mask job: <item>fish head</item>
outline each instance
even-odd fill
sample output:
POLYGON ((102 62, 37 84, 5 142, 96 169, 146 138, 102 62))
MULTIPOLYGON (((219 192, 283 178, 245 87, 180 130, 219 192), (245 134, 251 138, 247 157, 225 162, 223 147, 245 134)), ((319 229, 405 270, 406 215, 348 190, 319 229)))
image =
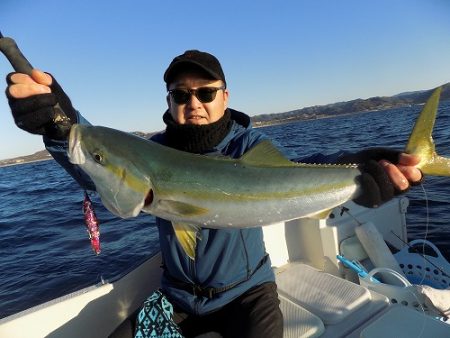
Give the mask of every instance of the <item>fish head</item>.
POLYGON ((74 124, 70 130, 68 155, 71 163, 77 165, 88 175, 95 185, 97 191, 105 207, 114 214, 122 218, 134 217, 138 215, 148 199, 148 196, 152 196, 152 186, 150 178, 142 168, 142 157, 138 150, 140 142, 147 142, 147 141, 131 134, 104 127, 74 124))

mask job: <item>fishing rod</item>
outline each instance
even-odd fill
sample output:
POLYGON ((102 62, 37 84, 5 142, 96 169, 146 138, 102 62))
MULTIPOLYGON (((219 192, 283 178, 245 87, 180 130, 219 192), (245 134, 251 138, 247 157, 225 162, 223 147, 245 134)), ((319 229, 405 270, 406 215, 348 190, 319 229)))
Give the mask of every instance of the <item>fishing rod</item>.
MULTIPOLYGON (((16 43, 12 38, 6 37, 0 32, 0 50, 8 60, 16 72, 26 74, 31 76, 33 67, 20 50, 16 43)), ((99 230, 98 221, 94 212, 91 201, 86 193, 84 202, 83 203, 85 221, 93 250, 98 255, 100 252, 100 242, 99 238, 100 234, 99 230)), ((51 129, 53 135, 60 136, 67 135, 71 127, 72 123, 58 103, 53 108, 52 122, 47 128, 51 129)))
MULTIPOLYGON (((16 72, 26 74, 31 76, 32 71, 33 67, 22 53, 16 43, 12 38, 6 37, 0 32, 0 50, 5 56, 8 60, 16 72)), ((64 112, 58 102, 53 108, 53 115, 52 117, 53 123, 47 127, 51 128, 55 135, 60 136, 67 135, 70 128, 72 124, 70 120, 64 112)))

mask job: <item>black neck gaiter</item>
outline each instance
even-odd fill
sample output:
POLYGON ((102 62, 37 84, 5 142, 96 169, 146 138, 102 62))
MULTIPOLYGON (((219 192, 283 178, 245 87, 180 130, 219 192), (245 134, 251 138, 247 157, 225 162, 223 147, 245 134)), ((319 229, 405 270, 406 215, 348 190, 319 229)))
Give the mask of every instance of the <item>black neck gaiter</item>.
POLYGON ((167 126, 165 134, 166 134, 167 145, 173 148, 187 152, 200 154, 211 150, 221 142, 230 130, 232 123, 230 111, 227 109, 221 119, 213 123, 205 125, 189 125, 176 123, 168 111, 165 112, 163 116, 163 120, 167 126))

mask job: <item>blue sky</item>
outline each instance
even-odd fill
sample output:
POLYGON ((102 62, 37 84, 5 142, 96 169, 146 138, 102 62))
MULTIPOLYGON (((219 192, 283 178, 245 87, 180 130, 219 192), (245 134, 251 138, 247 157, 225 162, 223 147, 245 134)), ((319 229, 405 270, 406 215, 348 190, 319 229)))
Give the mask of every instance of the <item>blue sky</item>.
MULTIPOLYGON (((52 73, 69 95, 77 109, 94 124, 107 126, 127 131, 156 131, 165 128, 161 118, 166 106, 166 94, 162 76, 172 58, 188 49, 198 49, 211 52, 219 58, 225 71, 230 92, 230 106, 251 115, 281 112, 309 106, 431 88, 450 82, 450 3, 446 0, 396 0, 364 1, 342 0, 224 1, 200 0, 196 1, 70 0, 0 0, 0 29, 4 35, 15 39, 25 55, 35 67, 52 73)), ((43 149, 41 137, 27 134, 15 126, 4 95, 0 95, 0 159, 24 155, 43 149)), ((0 73, 3 78, 12 70, 6 59, 0 57, 0 73)))

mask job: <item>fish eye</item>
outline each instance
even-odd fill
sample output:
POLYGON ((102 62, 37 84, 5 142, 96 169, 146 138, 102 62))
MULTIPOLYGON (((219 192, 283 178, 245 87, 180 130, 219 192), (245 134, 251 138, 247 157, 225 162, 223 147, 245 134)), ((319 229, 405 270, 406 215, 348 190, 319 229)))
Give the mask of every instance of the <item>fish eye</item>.
POLYGON ((94 160, 96 162, 100 164, 103 164, 103 157, 101 153, 93 153, 92 157, 94 160))

